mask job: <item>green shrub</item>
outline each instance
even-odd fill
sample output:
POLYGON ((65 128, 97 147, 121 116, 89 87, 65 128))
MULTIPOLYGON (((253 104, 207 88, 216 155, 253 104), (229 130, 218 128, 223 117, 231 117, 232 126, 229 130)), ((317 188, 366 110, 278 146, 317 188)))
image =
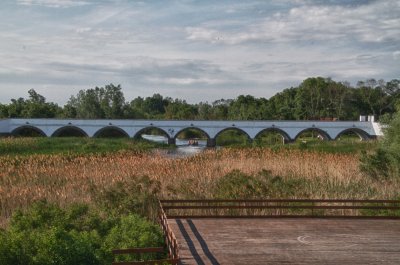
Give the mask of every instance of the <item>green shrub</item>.
POLYGON ((126 214, 134 212, 142 216, 145 216, 152 220, 156 219, 158 212, 158 201, 157 196, 160 191, 161 187, 160 181, 153 180, 146 176, 142 176, 140 177, 133 177, 129 180, 125 181, 117 182, 110 186, 102 189, 101 191, 97 190, 93 190, 93 195, 101 208, 115 215, 126 214))
POLYGON ((0 232, 0 265, 48 265, 109 264, 113 261, 111 249, 122 247, 134 247, 163 246, 162 232, 157 226, 136 215, 131 215, 112 217, 96 212, 86 205, 76 204, 64 210, 57 206, 43 202, 34 203, 26 212, 20 211, 14 214, 7 230, 0 232))
POLYGON ((375 178, 386 177, 384 178, 393 177, 400 177, 400 111, 398 111, 390 122, 388 127, 384 129, 384 136, 379 148, 373 154, 369 155, 364 155, 361 159, 361 170, 366 174, 375 178))
POLYGON ((363 152, 361 158, 360 163, 360 167, 361 171, 370 177, 375 178, 373 179, 389 178, 391 169, 389 156, 385 150, 378 148, 375 153, 371 154, 367 154, 366 152, 363 152))
MULTIPOLYGON (((103 247, 106 253, 110 254, 110 251, 115 248, 147 247, 158 247, 163 245, 162 233, 158 226, 154 225, 150 225, 148 222, 136 215, 128 215, 121 218, 119 224, 112 228, 109 233, 105 239, 103 247)), ((122 261, 142 259, 152 259, 161 258, 164 256, 161 254, 147 254, 140 257, 136 257, 131 255, 119 255, 115 260, 122 261)))

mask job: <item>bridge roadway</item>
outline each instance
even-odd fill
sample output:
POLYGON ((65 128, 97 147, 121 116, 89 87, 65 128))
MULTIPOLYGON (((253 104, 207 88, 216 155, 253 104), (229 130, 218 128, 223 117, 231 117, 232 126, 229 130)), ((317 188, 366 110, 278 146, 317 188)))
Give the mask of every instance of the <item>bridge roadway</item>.
POLYGON ((289 142, 293 141, 303 132, 312 130, 317 132, 324 140, 334 140, 344 133, 349 132, 354 132, 363 140, 371 139, 383 135, 379 123, 371 121, 232 121, 168 120, 86 120, 64 119, 4 119, 0 121, 0 135, 17 135, 24 130, 31 130, 46 137, 58 136, 63 135, 67 131, 83 136, 92 137, 96 137, 105 132, 116 132, 122 135, 135 138, 140 136, 143 132, 151 128, 156 128, 165 134, 170 144, 175 144, 176 137, 183 131, 189 129, 196 129, 204 133, 208 137, 207 146, 215 146, 216 140, 219 134, 229 129, 234 129, 242 132, 247 135, 249 139, 253 139, 265 131, 273 131, 279 133, 283 138, 285 142, 289 142))
POLYGON ((170 219, 169 223, 177 238, 180 249, 180 254, 183 265, 202 264, 229 264, 246 265, 285 264, 316 264, 327 265, 331 264, 352 265, 364 265, 368 264, 383 265, 400 265, 400 224, 398 220, 354 219, 287 219, 283 218, 277 219, 214 219, 170 219))

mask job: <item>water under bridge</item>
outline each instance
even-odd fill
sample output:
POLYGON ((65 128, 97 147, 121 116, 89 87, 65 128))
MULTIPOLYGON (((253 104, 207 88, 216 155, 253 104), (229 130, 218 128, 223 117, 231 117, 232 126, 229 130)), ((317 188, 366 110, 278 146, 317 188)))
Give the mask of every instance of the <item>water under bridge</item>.
POLYGON ((40 135, 48 137, 55 137, 65 135, 65 132, 73 132, 74 134, 88 137, 97 137, 105 132, 117 132, 126 137, 139 138, 142 133, 150 129, 157 129, 164 133, 167 138, 169 144, 175 144, 177 136, 182 132, 189 129, 195 129, 203 133, 207 138, 207 146, 212 147, 216 145, 216 138, 225 131, 233 129, 244 133, 251 141, 264 132, 274 132, 280 134, 286 143, 294 141, 303 133, 307 131, 315 131, 324 140, 334 140, 347 133, 355 133, 363 140, 372 139, 382 135, 381 125, 373 121, 261 121, 251 121, 183 120, 142 120, 86 119, 4 119, 0 121, 0 135, 19 135, 21 131, 31 130, 40 135))

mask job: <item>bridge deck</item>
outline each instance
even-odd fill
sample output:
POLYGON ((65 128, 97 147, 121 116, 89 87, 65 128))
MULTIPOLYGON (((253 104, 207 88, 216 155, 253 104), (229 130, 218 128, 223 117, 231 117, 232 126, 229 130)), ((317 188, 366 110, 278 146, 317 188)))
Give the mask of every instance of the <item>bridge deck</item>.
POLYGON ((180 254, 183 264, 307 264, 400 264, 400 220, 370 220, 348 219, 171 219, 169 221, 180 246, 180 254))

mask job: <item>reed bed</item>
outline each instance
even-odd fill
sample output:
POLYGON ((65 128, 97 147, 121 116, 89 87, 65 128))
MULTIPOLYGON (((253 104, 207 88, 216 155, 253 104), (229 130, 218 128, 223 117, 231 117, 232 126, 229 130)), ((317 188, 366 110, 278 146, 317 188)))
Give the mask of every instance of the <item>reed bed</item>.
POLYGON ((163 198, 214 198, 215 187, 218 180, 233 170, 238 170, 248 175, 256 175, 263 171, 267 171, 272 176, 279 176, 284 180, 299 180, 305 183, 298 191, 293 186, 294 192, 290 197, 331 198, 352 198, 356 199, 377 198, 399 198, 400 181, 394 180, 378 181, 363 176, 359 169, 359 156, 352 154, 334 154, 315 152, 307 152, 296 150, 283 150, 275 151, 266 148, 234 149, 209 150, 192 157, 177 159, 168 158, 157 152, 149 153, 134 153, 125 151, 107 154, 70 156, 61 154, 57 155, 0 156, 0 224, 4 224, 16 208, 26 208, 34 201, 42 199, 65 206, 75 202, 82 202, 94 204, 98 194, 108 190, 118 183, 128 186, 134 180, 146 175, 160 185, 156 195, 163 198))

